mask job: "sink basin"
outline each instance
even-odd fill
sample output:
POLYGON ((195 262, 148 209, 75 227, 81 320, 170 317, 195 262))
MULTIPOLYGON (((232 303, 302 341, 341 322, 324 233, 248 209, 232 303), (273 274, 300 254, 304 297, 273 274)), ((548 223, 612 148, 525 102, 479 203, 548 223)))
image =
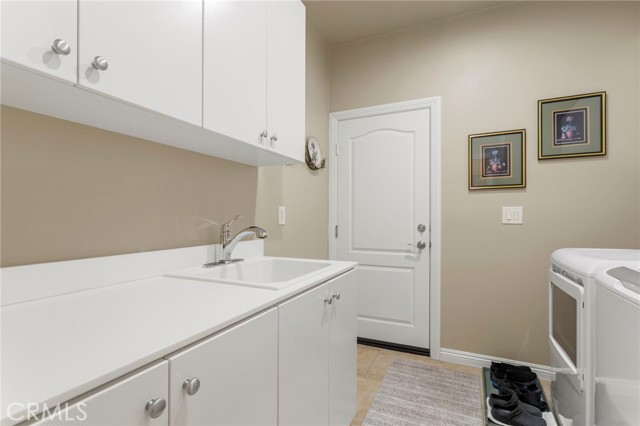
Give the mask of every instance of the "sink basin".
POLYGON ((302 279, 310 277, 319 273, 326 268, 332 266, 331 262, 313 260, 282 258, 261 257, 240 262, 208 268, 199 267, 187 269, 164 274, 168 277, 198 280, 277 290, 285 288, 298 282, 302 279))

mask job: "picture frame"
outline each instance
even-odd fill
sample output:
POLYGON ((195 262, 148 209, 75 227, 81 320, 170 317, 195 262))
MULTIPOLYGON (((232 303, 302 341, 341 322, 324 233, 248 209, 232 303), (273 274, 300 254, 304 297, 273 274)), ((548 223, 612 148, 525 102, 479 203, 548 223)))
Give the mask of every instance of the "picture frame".
POLYGON ((526 188, 526 129, 521 129, 504 131, 468 135, 468 160, 469 164, 468 175, 469 190, 516 188, 526 188))
POLYGON ((606 91, 592 93, 538 100, 538 160, 575 157, 598 156, 606 155, 606 91))

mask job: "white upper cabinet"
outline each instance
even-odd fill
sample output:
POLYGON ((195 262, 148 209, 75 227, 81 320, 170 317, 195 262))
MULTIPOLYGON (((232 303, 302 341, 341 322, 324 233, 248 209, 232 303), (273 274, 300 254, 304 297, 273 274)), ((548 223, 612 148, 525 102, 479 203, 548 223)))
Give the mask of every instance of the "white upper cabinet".
POLYGON ((273 165, 304 161, 305 131, 305 8, 300 0, 125 0, 1 0, 3 104, 185 149, 252 165, 273 165))
POLYGON ((204 38, 203 119, 203 127, 250 144, 265 147, 267 138, 263 133, 267 130, 266 96, 267 66, 267 1, 205 0, 204 38))
POLYGON ((268 147, 283 155, 304 162, 305 128, 305 41, 306 33, 305 6, 297 0, 286 1, 268 1, 267 22, 267 39, 268 43, 267 68, 268 81, 267 88, 267 120, 269 136, 268 147))
POLYGON ((298 161, 304 161, 305 121, 305 6, 298 0, 271 1, 205 0, 204 49, 204 76, 203 127, 250 144, 262 147, 298 161))
POLYGON ((84 88, 198 125, 202 123, 201 109, 202 101, 202 1, 190 0, 133 1, 79 0, 79 23, 78 84, 84 88))
POLYGON ((28 68, 65 81, 74 84, 76 83, 77 51, 77 0, 47 1, 3 0, 1 4, 1 43, 3 60, 15 65, 28 68))

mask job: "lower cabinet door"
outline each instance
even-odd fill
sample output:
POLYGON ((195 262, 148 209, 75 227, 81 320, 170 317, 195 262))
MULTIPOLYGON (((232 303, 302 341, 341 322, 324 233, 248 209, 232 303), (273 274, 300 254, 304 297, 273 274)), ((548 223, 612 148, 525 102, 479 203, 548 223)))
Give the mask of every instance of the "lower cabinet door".
POLYGON ((276 307, 262 313, 187 349, 169 358, 170 366, 170 425, 276 425, 278 421, 277 405, 278 367, 278 311, 276 307))
POLYGON ((168 362, 161 361, 148 368, 132 374, 121 380, 98 389, 87 397, 68 405, 62 404, 59 411, 49 406, 49 414, 38 416, 41 420, 34 424, 39 426, 44 425, 49 426, 60 425, 69 426, 73 425, 100 426, 168 426, 168 388, 167 384, 168 370, 168 362))
POLYGON ((331 308, 331 319, 329 331, 329 424, 333 426, 346 426, 350 424, 356 413, 357 405, 356 389, 357 377, 356 369, 357 349, 357 284, 355 271, 351 271, 330 283, 330 291, 333 302, 331 308))
POLYGON ((279 422, 280 426, 328 425, 328 338, 330 307, 328 302, 329 294, 327 285, 322 285, 279 305, 279 422))

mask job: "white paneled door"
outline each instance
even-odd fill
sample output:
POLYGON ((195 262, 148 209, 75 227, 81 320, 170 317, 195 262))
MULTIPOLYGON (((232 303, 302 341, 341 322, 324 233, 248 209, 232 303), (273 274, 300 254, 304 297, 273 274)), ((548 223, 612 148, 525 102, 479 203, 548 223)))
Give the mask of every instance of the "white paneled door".
POLYGON ((337 123, 337 259, 358 262, 358 337, 425 349, 429 348, 429 253, 430 195, 429 174, 430 114, 429 109, 415 109, 401 112, 381 112, 374 115, 342 120, 337 123))

